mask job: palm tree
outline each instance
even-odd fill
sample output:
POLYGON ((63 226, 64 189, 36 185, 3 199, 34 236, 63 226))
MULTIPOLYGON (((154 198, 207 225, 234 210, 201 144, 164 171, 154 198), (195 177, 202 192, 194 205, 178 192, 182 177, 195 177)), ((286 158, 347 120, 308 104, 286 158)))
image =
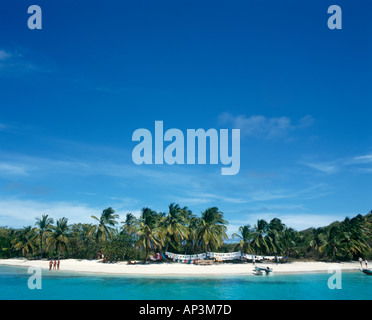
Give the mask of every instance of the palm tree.
POLYGON ((69 240, 69 252, 70 256, 85 258, 90 258, 95 255, 95 251, 96 245, 90 234, 93 227, 93 224, 81 223, 75 223, 70 226, 71 233, 71 237, 69 240))
POLYGON ((273 218, 269 223, 268 228, 269 232, 274 230, 279 232, 283 232, 285 228, 285 224, 278 218, 273 218))
POLYGON ((23 229, 24 230, 20 230, 16 237, 12 242, 14 250, 21 251, 24 257, 28 254, 32 252, 33 252, 34 248, 35 230, 30 226, 28 226, 23 229))
POLYGON ((43 247, 44 235, 50 232, 51 232, 51 227, 54 222, 55 221, 47 215, 43 214, 41 218, 36 218, 36 221, 35 225, 37 228, 37 233, 39 234, 40 240, 40 244, 41 260, 43 257, 43 247))
POLYGON ((201 223, 201 218, 198 217, 192 214, 188 214, 187 217, 187 230, 186 249, 191 252, 194 253, 196 252, 196 247, 199 243, 198 234, 200 229, 201 223))
POLYGON ((67 245, 69 241, 69 237, 71 236, 71 231, 68 225, 68 219, 64 217, 56 221, 56 226, 52 226, 52 232, 48 238, 47 243, 47 250, 48 250, 52 247, 53 247, 57 250, 60 255, 67 251, 67 245))
POLYGON ((321 248, 322 243, 321 239, 320 234, 324 232, 324 229, 322 228, 313 228, 312 231, 312 237, 310 240, 309 245, 312 249, 316 251, 320 251, 320 246, 321 248))
POLYGON ((252 237, 251 246, 254 251, 258 254, 262 254, 267 252, 270 250, 269 246, 271 239, 267 234, 268 230, 268 223, 264 220, 258 220, 252 231, 252 237))
POLYGON ((325 233, 321 234, 320 235, 321 240, 322 244, 320 247, 320 252, 324 252, 328 254, 330 256, 332 256, 332 260, 336 260, 336 254, 341 250, 340 233, 338 227, 334 226, 332 226, 325 231, 325 233))
POLYGON ((118 222, 115 220, 119 218, 119 217, 111 207, 110 207, 104 210, 103 211, 100 218, 95 217, 97 216, 92 215, 91 217, 97 221, 98 221, 98 225, 94 226, 91 231, 91 234, 95 232, 97 243, 98 241, 98 248, 97 252, 99 252, 101 245, 102 240, 104 241, 108 239, 112 239, 115 233, 116 233, 116 229, 114 228, 118 222))
POLYGON ((182 212, 188 209, 181 209, 178 204, 172 203, 169 206, 169 210, 168 215, 164 218, 163 223, 165 230, 166 246, 165 250, 168 251, 169 244, 173 242, 173 248, 182 243, 181 242, 185 239, 187 239, 188 230, 186 226, 185 214, 187 213, 182 212))
POLYGON ((202 214, 200 221, 198 233, 198 239, 200 243, 202 248, 206 252, 209 250, 217 249, 222 246, 224 238, 228 238, 226 233, 227 227, 225 226, 229 223, 223 218, 223 213, 219 211, 217 207, 213 207, 205 210, 202 214))
POLYGON ((136 233, 136 226, 138 222, 136 217, 131 213, 127 213, 126 218, 126 219, 123 223, 122 231, 120 232, 124 232, 132 236, 136 233))
POLYGON ((238 244, 236 245, 235 250, 239 250, 243 252, 243 253, 247 253, 251 251, 252 251, 251 242, 252 237, 251 228, 250 230, 251 226, 250 225, 247 225, 239 227, 239 233, 235 233, 231 236, 234 238, 239 238, 240 240, 238 244))
POLYGON ((367 240, 366 232, 366 228, 364 227, 366 220, 362 215, 358 215, 351 219, 347 217, 341 224, 340 231, 342 232, 343 238, 341 241, 343 248, 348 258, 355 258, 359 256, 364 255, 364 253, 368 251, 369 247, 367 240))
POLYGON ((285 224, 281 222, 282 221, 278 218, 273 218, 270 222, 267 228, 267 234, 266 239, 269 246, 271 252, 276 254, 280 252, 281 251, 283 246, 283 241, 286 239, 283 239, 284 233, 286 229, 285 224))
POLYGON ((284 251, 287 257, 289 257, 292 252, 297 252, 296 245, 297 247, 299 243, 302 239, 298 232, 293 229, 294 228, 289 228, 285 227, 285 228, 281 235, 280 240, 281 238, 280 245, 280 249, 284 251))
POLYGON ((161 236, 162 235, 160 225, 160 215, 155 212, 149 208, 142 208, 141 215, 137 227, 137 238, 136 247, 142 247, 145 251, 145 263, 147 262, 148 256, 151 249, 155 249, 160 247, 163 243, 161 236))

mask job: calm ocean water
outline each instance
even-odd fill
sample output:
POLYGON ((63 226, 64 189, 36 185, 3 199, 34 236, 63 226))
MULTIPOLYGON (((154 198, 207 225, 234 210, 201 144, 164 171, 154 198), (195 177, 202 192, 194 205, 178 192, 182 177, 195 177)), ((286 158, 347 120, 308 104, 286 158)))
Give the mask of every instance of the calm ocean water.
POLYGON ((88 275, 76 273, 67 273, 62 271, 54 272, 42 271, 42 289, 29 289, 27 284, 30 276, 27 272, 27 268, 17 267, 0 266, 0 300, 31 299, 41 300, 46 299, 70 299, 89 300, 93 299, 154 300, 162 299, 169 300, 224 300, 279 299, 291 300, 295 299, 304 300, 308 299, 327 300, 351 300, 355 299, 370 300, 372 296, 372 277, 365 275, 360 272, 342 272, 342 289, 329 289, 327 283, 331 274, 325 273, 301 274, 261 276, 250 275, 246 276, 175 277, 128 276, 88 275))

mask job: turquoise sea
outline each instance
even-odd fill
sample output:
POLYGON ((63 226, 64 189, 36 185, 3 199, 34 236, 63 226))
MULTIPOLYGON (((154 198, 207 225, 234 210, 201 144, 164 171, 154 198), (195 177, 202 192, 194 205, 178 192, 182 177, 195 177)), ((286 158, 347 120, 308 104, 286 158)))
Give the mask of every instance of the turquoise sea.
POLYGON ((327 283, 331 274, 323 273, 289 274, 291 275, 275 274, 268 276, 216 276, 184 277, 174 276, 170 277, 146 276, 116 276, 74 273, 59 271, 49 272, 43 270, 41 280, 42 289, 28 289, 28 280, 30 276, 27 268, 19 267, 0 266, 0 300, 45 300, 93 300, 98 299, 123 300, 258 300, 305 300, 309 299, 324 300, 370 300, 372 296, 372 276, 365 275, 360 272, 342 272, 342 289, 329 289, 327 283))

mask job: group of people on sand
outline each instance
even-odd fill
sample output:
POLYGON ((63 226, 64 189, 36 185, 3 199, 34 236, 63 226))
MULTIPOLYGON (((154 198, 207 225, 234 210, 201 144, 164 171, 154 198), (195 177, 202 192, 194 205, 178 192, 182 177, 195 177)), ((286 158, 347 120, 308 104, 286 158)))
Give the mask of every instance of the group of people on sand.
POLYGON ((105 256, 100 250, 98 253, 97 260, 102 260, 103 264, 104 263, 108 262, 107 257, 105 257, 105 256))
POLYGON ((59 258, 57 259, 53 259, 55 260, 51 259, 49 262, 49 271, 53 270, 51 269, 55 270, 59 270, 60 266, 60 262, 59 258))
MULTIPOLYGON (((365 268, 368 269, 368 263, 367 259, 364 260, 365 266, 365 268)), ((363 259, 360 257, 359 260, 361 268, 362 268, 363 259)))

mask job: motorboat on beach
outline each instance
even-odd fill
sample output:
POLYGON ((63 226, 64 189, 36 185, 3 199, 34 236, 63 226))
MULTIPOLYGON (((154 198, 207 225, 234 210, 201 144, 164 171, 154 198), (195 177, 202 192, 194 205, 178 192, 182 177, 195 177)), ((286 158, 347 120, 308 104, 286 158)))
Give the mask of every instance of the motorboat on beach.
POLYGON ((372 270, 368 269, 360 269, 360 271, 368 275, 372 275, 372 270))

